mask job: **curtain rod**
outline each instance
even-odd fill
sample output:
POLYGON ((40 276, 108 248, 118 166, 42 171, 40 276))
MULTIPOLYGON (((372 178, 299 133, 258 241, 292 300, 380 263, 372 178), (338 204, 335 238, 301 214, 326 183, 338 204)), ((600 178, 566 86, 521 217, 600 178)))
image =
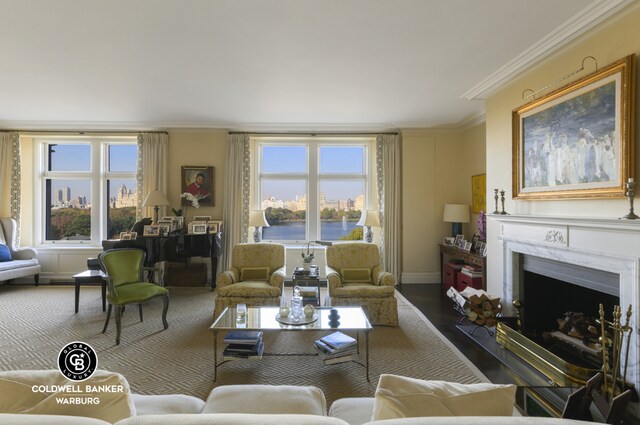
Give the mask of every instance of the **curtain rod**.
POLYGON ((31 133, 54 134, 84 135, 101 134, 136 134, 143 133, 166 134, 168 135, 169 133, 165 131, 146 131, 132 130, 128 131, 122 130, 117 131, 113 130, 107 130, 103 131, 97 130, 83 130, 85 131, 77 130, 39 130, 17 129, 2 129, 0 131, 5 132, 13 132, 31 134, 31 133))
POLYGON ((366 136, 389 135, 398 135, 400 132, 369 132, 365 133, 339 132, 274 132, 251 132, 235 131, 231 131, 227 134, 233 135, 234 134, 246 134, 252 136, 310 136, 314 137, 316 136, 320 137, 325 136, 366 136))

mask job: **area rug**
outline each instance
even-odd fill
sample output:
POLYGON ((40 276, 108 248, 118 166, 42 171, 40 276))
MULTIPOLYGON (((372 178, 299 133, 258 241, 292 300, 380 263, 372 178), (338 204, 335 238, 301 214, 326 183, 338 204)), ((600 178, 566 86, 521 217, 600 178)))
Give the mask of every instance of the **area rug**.
MULTIPOLYGON (((424 379, 444 380, 465 383, 488 382, 487 378, 435 329, 422 313, 397 292, 400 327, 375 327, 370 334, 370 383, 366 379, 364 367, 352 362, 326 366, 318 357, 302 356, 266 356, 260 360, 239 360, 226 363, 218 368, 218 380, 213 382, 213 336, 210 330, 215 293, 206 288, 170 288, 169 328, 163 331, 161 320, 162 300, 154 300, 144 305, 144 322, 139 322, 137 307, 129 308, 124 312, 121 345, 115 346, 115 325, 113 319, 106 334, 101 333, 106 313, 102 312, 99 287, 82 287, 79 313, 74 314, 74 291, 72 286, 51 286, 29 287, 0 285, 0 370, 35 369, 55 369, 57 356, 63 345, 73 341, 85 341, 97 351, 99 368, 119 372, 127 378, 134 392, 145 394, 162 394, 181 393, 206 398, 211 389, 219 385, 260 383, 265 384, 314 385, 322 389, 329 403, 339 398, 373 396, 380 373, 389 373, 424 379)), ((315 332, 268 332, 264 338, 266 351, 282 353, 313 353, 313 340, 323 335, 315 332)))

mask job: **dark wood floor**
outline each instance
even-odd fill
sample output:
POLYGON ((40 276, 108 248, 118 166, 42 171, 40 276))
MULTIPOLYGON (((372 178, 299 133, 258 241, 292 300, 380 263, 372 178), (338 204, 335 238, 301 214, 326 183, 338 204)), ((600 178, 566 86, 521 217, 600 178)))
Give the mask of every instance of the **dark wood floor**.
POLYGON ((397 289, 430 320, 447 339, 453 343, 491 382, 501 384, 519 384, 523 381, 501 362, 479 345, 463 332, 455 327, 460 316, 453 308, 451 302, 447 296, 441 292, 440 285, 432 284, 405 284, 397 289))

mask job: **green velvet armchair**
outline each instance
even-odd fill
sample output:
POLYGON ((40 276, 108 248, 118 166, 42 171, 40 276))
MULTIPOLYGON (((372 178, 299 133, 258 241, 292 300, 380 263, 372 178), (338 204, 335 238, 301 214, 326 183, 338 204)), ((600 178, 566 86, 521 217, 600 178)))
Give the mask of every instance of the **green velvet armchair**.
POLYGON ((145 252, 139 249, 125 248, 108 250, 102 253, 98 257, 100 263, 107 276, 107 300, 109 304, 106 319, 102 333, 107 330, 113 306, 115 306, 116 338, 116 345, 120 344, 121 328, 121 319, 125 306, 129 304, 138 304, 139 308, 140 321, 143 321, 142 304, 156 297, 162 296, 164 304, 162 315, 164 329, 168 329, 168 323, 166 319, 169 303, 169 291, 165 288, 154 283, 146 282, 143 276, 144 268, 145 252))
POLYGON ((243 303, 249 306, 279 306, 281 299, 285 275, 285 248, 283 244, 265 243, 256 244, 239 244, 234 246, 232 254, 232 268, 218 275, 216 282, 216 296, 213 320, 227 307, 234 307, 239 303, 243 303))
POLYGON ((370 322, 375 325, 398 326, 397 302, 395 294, 396 277, 384 270, 380 264, 380 252, 376 244, 356 242, 354 243, 342 243, 327 247, 326 252, 326 273, 328 284, 330 306, 344 306, 353 305, 362 307, 370 322))

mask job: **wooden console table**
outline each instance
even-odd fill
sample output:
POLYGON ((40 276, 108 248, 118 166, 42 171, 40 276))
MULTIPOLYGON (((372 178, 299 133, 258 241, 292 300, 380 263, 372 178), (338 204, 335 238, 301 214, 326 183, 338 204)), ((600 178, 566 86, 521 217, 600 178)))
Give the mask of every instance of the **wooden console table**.
POLYGON ((482 272, 482 279, 483 283, 482 287, 486 290, 486 257, 479 253, 464 251, 454 246, 439 244, 440 252, 440 257, 441 285, 444 285, 444 272, 445 256, 454 259, 463 260, 465 264, 471 264, 480 267, 482 272))

